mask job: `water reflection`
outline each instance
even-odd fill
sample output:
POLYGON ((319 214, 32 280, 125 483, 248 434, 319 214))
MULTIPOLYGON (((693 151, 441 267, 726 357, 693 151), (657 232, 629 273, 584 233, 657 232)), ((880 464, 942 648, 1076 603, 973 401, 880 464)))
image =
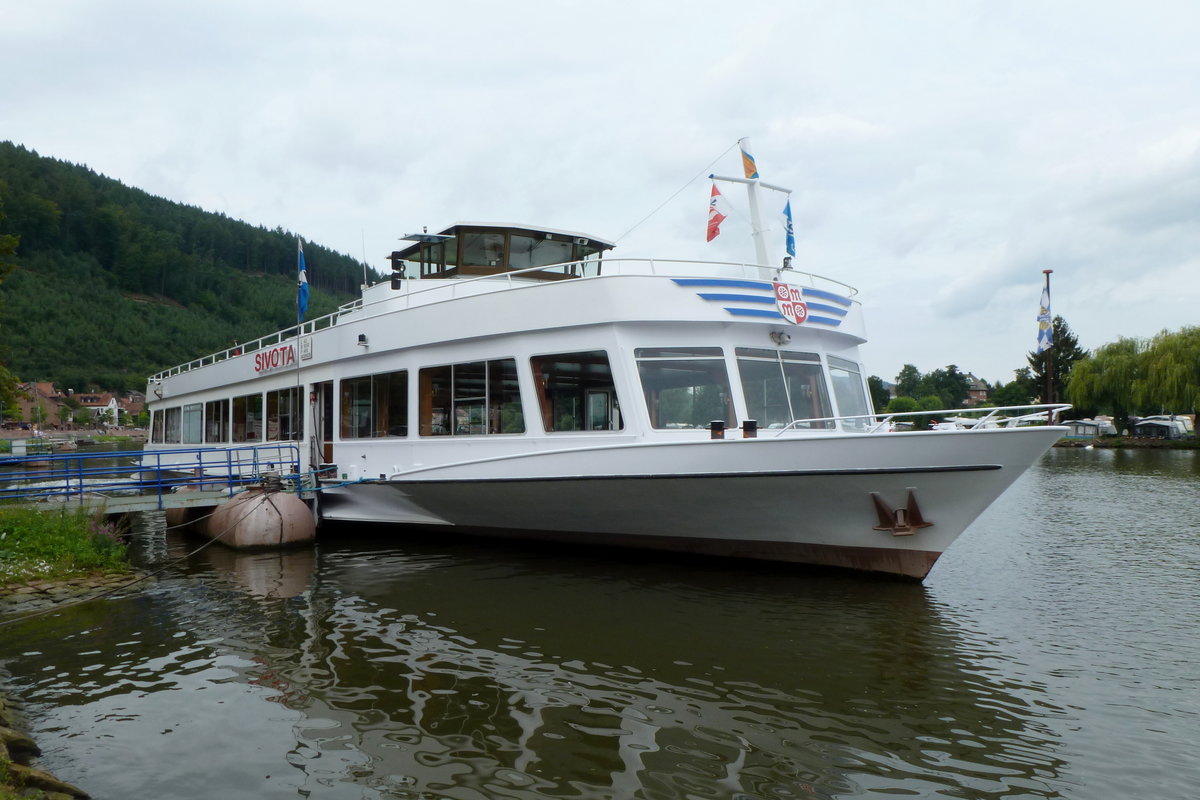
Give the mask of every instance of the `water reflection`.
MULTIPOLYGON (((1064 713, 1036 682, 1005 677, 1005 655, 987 637, 960 626, 920 586, 757 566, 750 568, 638 556, 418 542, 393 547, 344 530, 345 541, 319 549, 260 555, 210 548, 148 589, 2 633, 0 642, 20 690, 38 704, 39 734, 53 766, 97 795, 384 797, 832 797, 865 794, 1050 797, 1065 766, 1052 722, 1064 713)), ((194 541, 168 537, 155 558, 185 553, 194 541)))

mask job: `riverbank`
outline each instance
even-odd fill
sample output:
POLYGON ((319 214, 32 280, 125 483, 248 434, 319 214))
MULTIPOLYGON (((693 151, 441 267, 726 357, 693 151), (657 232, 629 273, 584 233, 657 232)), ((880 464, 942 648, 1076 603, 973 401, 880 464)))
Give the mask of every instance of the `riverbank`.
POLYGON ((1091 447, 1115 449, 1172 449, 1195 450, 1200 449, 1200 438, 1193 437, 1185 439, 1172 440, 1159 438, 1137 437, 1108 436, 1091 439, 1061 439, 1053 446, 1068 448, 1080 448, 1091 447))
POLYGON ((89 798, 88 794, 79 788, 58 779, 49 773, 30 765, 41 752, 36 743, 22 731, 22 724, 13 701, 0 692, 0 800, 62 800, 66 798, 89 798))

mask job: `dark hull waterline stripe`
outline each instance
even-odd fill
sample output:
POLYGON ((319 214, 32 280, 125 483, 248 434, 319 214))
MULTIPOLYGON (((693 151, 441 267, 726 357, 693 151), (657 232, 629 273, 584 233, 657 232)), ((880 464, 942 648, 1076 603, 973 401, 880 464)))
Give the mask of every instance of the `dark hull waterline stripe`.
POLYGON ((437 484, 502 483, 539 483, 573 481, 659 480, 703 480, 741 478, 745 479, 842 476, 856 476, 969 472, 999 470, 1003 466, 998 464, 944 466, 806 470, 661 475, 657 474, 624 475, 487 478, 434 479, 424 480, 403 479, 384 481, 386 483, 428 485, 437 484))

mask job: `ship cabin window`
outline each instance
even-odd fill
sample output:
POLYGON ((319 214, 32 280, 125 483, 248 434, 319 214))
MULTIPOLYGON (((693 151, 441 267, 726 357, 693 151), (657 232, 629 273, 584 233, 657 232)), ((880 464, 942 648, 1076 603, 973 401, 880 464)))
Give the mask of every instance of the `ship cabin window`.
POLYGON ((599 274, 602 253, 613 246, 584 236, 519 228, 472 226, 454 226, 438 234, 423 235, 426 240, 392 254, 393 271, 401 270, 402 262, 410 262, 422 278, 440 278, 485 275, 521 270, 535 270, 524 274, 528 277, 550 280, 599 274))
POLYGON ((680 347, 676 348, 639 348, 634 351, 652 427, 661 429, 708 428, 712 421, 721 420, 731 427, 735 423, 729 379, 721 347, 680 347))
POLYGON ((204 442, 209 443, 225 442, 229 439, 230 404, 228 399, 207 402, 204 409, 205 419, 204 442))
POLYGON ((525 432, 525 428, 515 361, 511 358, 424 368, 420 370, 419 396, 420 436, 508 434, 525 432))
POLYGON ((182 410, 182 442, 188 444, 202 443, 203 421, 203 407, 201 403, 185 405, 182 410))
POLYGON ((340 435, 342 439, 355 438, 403 437, 408 435, 407 413, 408 385, 407 371, 398 371, 342 380, 340 384, 340 435))
POLYGON ((162 443, 165 441, 164 434, 164 412, 160 410, 152 412, 151 433, 151 442, 156 443, 162 443))
POLYGON ((181 407, 168 408, 164 412, 165 417, 164 426, 165 430, 164 443, 181 443, 182 425, 181 407))
POLYGON ((301 389, 295 386, 284 389, 266 392, 266 439, 270 441, 298 441, 302 439, 303 417, 300 399, 301 389))
POLYGON ((545 432, 609 431, 622 429, 623 425, 608 355, 605 351, 591 351, 531 357, 531 366, 545 432))
POLYGON ((839 416, 865 415, 857 419, 843 420, 841 427, 852 430, 865 430, 870 421, 867 416, 871 411, 859 365, 852 361, 829 355, 828 359, 831 380, 839 416))
MULTIPOLYGON (((748 418, 755 419, 761 428, 781 428, 789 426, 794 420, 816 419, 834 416, 822 371, 819 355, 815 353, 755 348, 737 348, 736 353, 743 392, 746 401, 748 418)), ((826 429, 834 427, 834 422, 798 422, 792 428, 815 429, 826 429)))
POLYGON ((232 402, 232 426, 234 442, 253 442, 262 440, 262 411, 263 403, 261 394, 250 395, 235 397, 232 402))

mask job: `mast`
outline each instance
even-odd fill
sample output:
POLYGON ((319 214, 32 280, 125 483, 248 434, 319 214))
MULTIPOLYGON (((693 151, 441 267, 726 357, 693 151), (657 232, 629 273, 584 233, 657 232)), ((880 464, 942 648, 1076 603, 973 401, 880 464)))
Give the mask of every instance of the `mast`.
POLYGON ((710 179, 745 184, 747 188, 752 236, 757 262, 762 265, 775 266, 775 260, 769 250, 767 242, 767 235, 771 230, 770 226, 764 223, 760 208, 759 187, 790 195, 790 189, 766 183, 760 180, 755 161, 751 154, 748 136, 738 140, 746 178, 740 178, 710 174, 710 179))

